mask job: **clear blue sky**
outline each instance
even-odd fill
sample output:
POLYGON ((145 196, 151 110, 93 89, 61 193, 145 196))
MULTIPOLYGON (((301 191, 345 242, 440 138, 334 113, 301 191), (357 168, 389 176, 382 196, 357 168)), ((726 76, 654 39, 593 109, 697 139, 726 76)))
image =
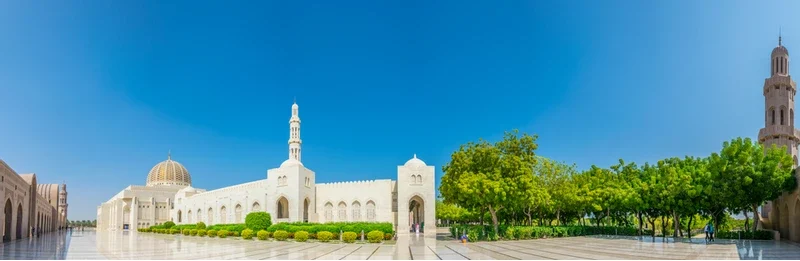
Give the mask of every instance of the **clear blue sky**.
POLYGON ((37 172, 40 182, 68 182, 70 219, 95 219, 96 206, 130 184, 143 185, 150 167, 167 158, 167 150, 190 170, 195 187, 211 189, 265 178, 266 170, 278 166, 287 156, 288 124, 292 99, 297 96, 302 122, 303 162, 316 173, 318 182, 396 178, 396 167, 415 154, 440 170, 460 144, 482 138, 497 140, 505 130, 517 129, 539 135, 539 154, 587 168, 591 165, 609 166, 621 158, 639 163, 675 156, 705 156, 720 149, 722 142, 738 136, 755 137, 763 122, 762 81, 768 76, 770 50, 776 46, 779 26, 789 53, 800 51, 800 26, 797 19, 800 1, 781 1, 552 1, 403 1, 388 4, 384 1, 257 1, 249 3, 208 4, 202 1, 100 1, 32 3, 2 1, 0 10, 0 157, 19 173, 37 172))

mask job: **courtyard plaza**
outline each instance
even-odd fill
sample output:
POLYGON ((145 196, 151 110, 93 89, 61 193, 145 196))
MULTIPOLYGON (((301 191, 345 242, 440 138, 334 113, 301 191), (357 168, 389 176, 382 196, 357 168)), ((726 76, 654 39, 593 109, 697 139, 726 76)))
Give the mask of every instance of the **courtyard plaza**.
POLYGON ((334 259, 349 260, 400 259, 440 260, 496 259, 501 260, 532 259, 800 259, 800 245, 786 241, 732 240, 718 240, 714 243, 706 244, 700 239, 674 241, 668 238, 665 243, 662 238, 638 240, 634 237, 600 236, 493 242, 462 243, 446 238, 446 229, 439 229, 439 236, 408 235, 400 236, 397 241, 389 241, 382 244, 353 244, 306 242, 243 240, 239 238, 220 239, 216 238, 130 232, 88 231, 59 232, 49 233, 38 238, 18 240, 3 244, 0 248, 0 259, 152 259, 156 260, 177 259, 184 260, 207 259, 290 259, 311 260, 315 259, 330 260, 334 259))

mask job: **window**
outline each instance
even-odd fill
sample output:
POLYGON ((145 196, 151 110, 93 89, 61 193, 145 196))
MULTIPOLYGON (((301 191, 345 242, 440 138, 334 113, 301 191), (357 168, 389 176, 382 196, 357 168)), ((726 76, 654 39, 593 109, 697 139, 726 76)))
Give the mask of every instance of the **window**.
POLYGON ((244 223, 241 216, 242 214, 242 209, 241 205, 237 204, 235 207, 235 223, 244 223))
POLYGON ((780 125, 784 125, 784 111, 782 108, 780 111, 780 125))
POLYGON ((258 202, 254 202, 252 206, 252 212, 257 212, 261 211, 260 204, 258 202))
POLYGON ((329 202, 325 204, 325 210, 324 208, 325 214, 324 212, 326 222, 330 222, 333 221, 333 207, 332 203, 329 202))
POLYGON ((352 205, 352 217, 351 221, 360 221, 361 219, 361 206, 359 202, 358 201, 354 201, 352 205))
POLYGON ((373 201, 368 201, 366 207, 366 217, 367 221, 375 221, 375 205, 373 201))
POLYGON ((771 109, 771 124, 774 125, 775 125, 775 110, 773 109, 771 109))
POLYGON ((346 205, 344 202, 340 202, 338 205, 338 220, 336 221, 346 221, 347 219, 346 211, 347 213, 346 205))
POLYGON ((220 208, 220 222, 221 224, 225 224, 227 221, 227 216, 226 218, 227 213, 225 205, 220 208))

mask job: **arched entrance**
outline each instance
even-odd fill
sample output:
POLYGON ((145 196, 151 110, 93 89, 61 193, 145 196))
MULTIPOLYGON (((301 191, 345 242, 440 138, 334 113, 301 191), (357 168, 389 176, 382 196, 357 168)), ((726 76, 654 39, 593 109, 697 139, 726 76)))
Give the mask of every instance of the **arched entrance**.
POLYGON ((782 207, 781 207, 779 231, 781 235, 782 238, 789 238, 790 224, 788 217, 790 213, 788 210, 788 203, 781 203, 782 207))
POLYGON ((794 208, 794 229, 793 234, 792 236, 794 241, 796 241, 800 240, 800 199, 797 199, 794 208))
POLYGON ((235 223, 243 223, 242 218, 242 208, 240 204, 237 204, 235 207, 235 223))
POLYGON ((177 219, 178 223, 181 223, 182 221, 182 214, 181 210, 178 210, 177 215, 177 219))
POLYGON ((226 224, 227 220, 227 210, 225 206, 222 206, 220 209, 220 223, 222 224, 226 224))
POLYGON ((5 221, 4 228, 3 241, 6 242, 11 240, 12 223, 13 213, 12 214, 13 208, 10 200, 9 198, 6 202, 4 210, 4 215, 5 221))
POLYGON ((16 232, 16 239, 22 239, 22 222, 23 216, 22 207, 22 203, 18 204, 17 213, 16 232))
POLYGON ((424 232, 424 222, 425 218, 424 213, 424 200, 418 196, 413 196, 409 201, 409 225, 411 229, 411 233, 416 231, 417 224, 419 224, 419 231, 420 233, 424 232))
POLYGON ((310 204, 310 201, 307 197, 304 201, 304 205, 303 210, 304 208, 303 220, 304 222, 308 222, 309 220, 310 204))
POLYGON ((285 197, 281 197, 277 202, 277 207, 278 219, 282 219, 289 218, 288 207, 289 204, 287 199, 285 197))

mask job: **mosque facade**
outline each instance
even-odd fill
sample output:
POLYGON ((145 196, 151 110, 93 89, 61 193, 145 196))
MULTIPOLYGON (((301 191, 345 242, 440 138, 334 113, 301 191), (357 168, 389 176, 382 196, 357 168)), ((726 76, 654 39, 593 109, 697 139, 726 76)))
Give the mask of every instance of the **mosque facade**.
POLYGON ((4 211, 0 218, 0 229, 3 242, 31 237, 35 233, 45 233, 65 228, 67 224, 67 193, 65 184, 39 184, 36 173, 19 174, 4 161, 0 159, 0 200, 3 204, 4 211))
POLYGON ((101 230, 133 230, 172 221, 177 224, 192 224, 203 221, 206 225, 220 224, 243 223, 247 213, 264 211, 270 213, 274 223, 285 222, 391 222, 399 233, 409 232, 417 223, 429 231, 435 231, 435 169, 414 156, 404 164, 397 167, 397 180, 389 179, 327 183, 316 183, 316 173, 302 164, 299 108, 296 103, 291 106, 291 115, 289 123, 288 158, 277 167, 268 170, 265 179, 213 190, 208 190, 191 187, 192 180, 188 170, 170 156, 152 168, 144 186, 131 185, 97 207, 97 228, 101 230))

